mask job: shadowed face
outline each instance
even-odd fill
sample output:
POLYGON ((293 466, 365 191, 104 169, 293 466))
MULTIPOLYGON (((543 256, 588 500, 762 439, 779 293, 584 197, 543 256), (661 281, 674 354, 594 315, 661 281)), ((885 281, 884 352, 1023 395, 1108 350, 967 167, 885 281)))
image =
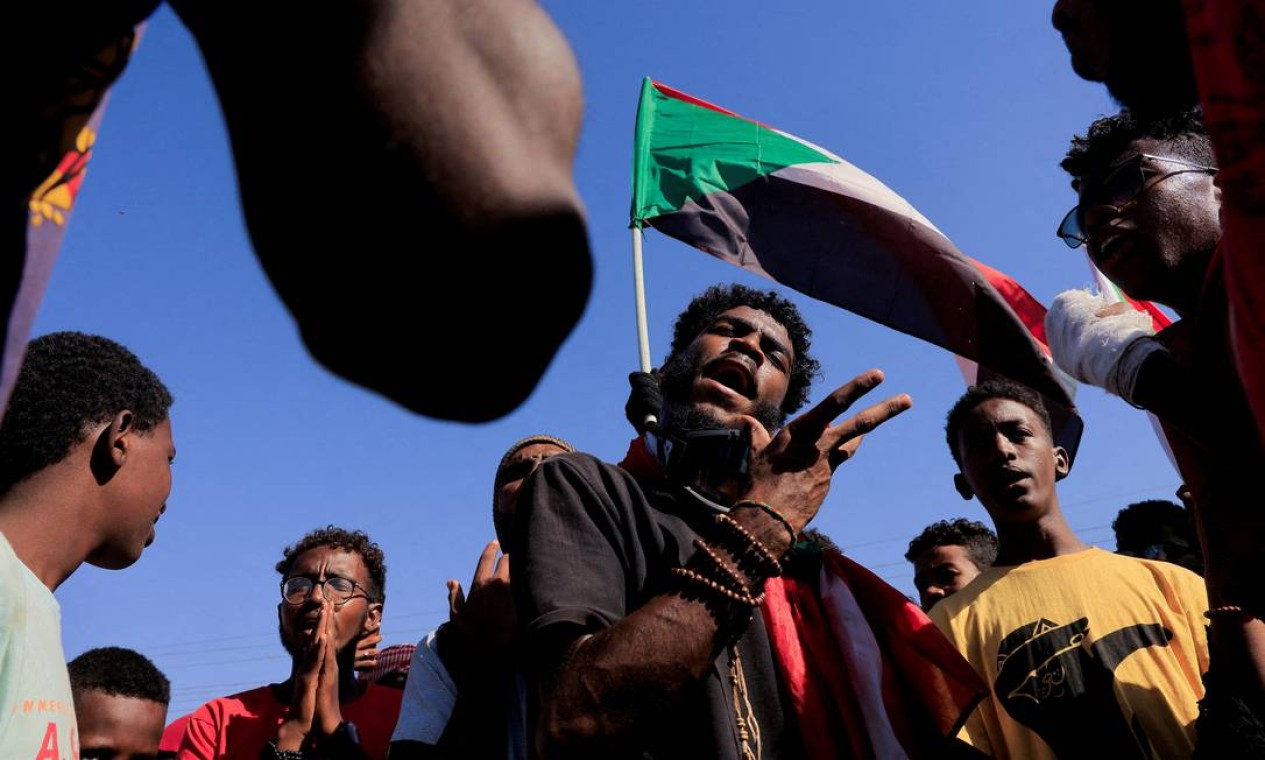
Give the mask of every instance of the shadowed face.
POLYGON ((312 637, 325 595, 334 593, 318 583, 334 577, 346 579, 357 583, 350 597, 334 606, 335 622, 335 642, 338 653, 343 656, 367 630, 369 624, 380 619, 382 605, 366 596, 372 585, 367 567, 358 553, 327 546, 311 548, 297 557, 285 578, 306 578, 313 582, 312 588, 298 603, 283 600, 279 607, 282 640, 288 652, 294 657, 301 649, 301 644, 312 637))
POLYGON ((1052 10, 1052 23, 1062 36, 1071 56, 1072 67, 1079 76, 1089 81, 1105 83, 1110 93, 1117 101, 1136 112, 1164 113, 1195 105, 1198 99, 1181 0, 1057 0, 1052 10))
POLYGON ((537 442, 518 449, 498 471, 496 477, 497 484, 493 516, 496 533, 504 551, 509 551, 509 528, 512 524, 519 491, 525 479, 535 471, 544 460, 567 451, 555 443, 545 442, 537 442))
POLYGON ((957 449, 962 470, 956 482, 963 495, 976 495, 996 524, 1031 522, 1044 516, 1057 504, 1055 485, 1069 470, 1067 452, 1053 444, 1050 433, 1040 416, 1026 405, 1007 398, 993 398, 982 402, 969 412, 957 433, 957 449))
POLYGON ((1192 308, 1197 302, 1204 275, 1220 236, 1220 196, 1211 173, 1188 165, 1189 160, 1177 154, 1171 142, 1147 138, 1132 141, 1117 159, 1101 171, 1082 179, 1080 190, 1089 255, 1097 266, 1132 298, 1156 301, 1178 309, 1192 308), (1133 190, 1131 197, 1121 200, 1110 196, 1126 194, 1133 190))
POLYGON ((780 408, 785 399, 795 358, 788 330, 767 313, 743 305, 724 312, 697 336, 683 352, 670 358, 661 371, 663 392, 672 405, 675 420, 679 407, 687 406, 694 415, 714 421, 716 427, 738 427, 740 415, 753 416, 772 431, 779 426, 784 416, 780 408))
POLYGON ((156 756, 166 721, 167 705, 150 700, 106 694, 90 688, 75 695, 75 709, 79 735, 80 756, 82 760, 153 760, 156 756))
POLYGON ((981 570, 971 557, 967 547, 960 545, 943 545, 932 547, 921 554, 914 561, 915 574, 914 584, 919 593, 919 602, 924 611, 929 610, 936 602, 953 594, 962 589, 980 574, 981 570))
POLYGON ((171 466, 176 452, 169 418, 147 431, 131 431, 119 437, 127 439, 126 456, 111 477, 107 489, 107 507, 110 515, 109 532, 102 545, 87 559, 92 565, 108 569, 122 569, 137 561, 145 548, 155 540, 155 526, 165 509, 172 486, 171 466))

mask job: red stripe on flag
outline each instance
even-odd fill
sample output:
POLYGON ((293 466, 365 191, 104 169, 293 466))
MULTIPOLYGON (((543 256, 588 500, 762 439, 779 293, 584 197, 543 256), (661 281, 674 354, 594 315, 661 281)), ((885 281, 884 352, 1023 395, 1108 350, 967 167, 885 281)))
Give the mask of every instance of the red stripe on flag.
POLYGON ((769 125, 751 118, 743 116, 734 112, 675 89, 669 86, 652 80, 652 85, 666 96, 736 118, 775 131, 781 131, 769 125))
POLYGON ((968 257, 972 263, 1011 307, 1024 325, 1040 345, 1045 354, 1049 355, 1044 322, 1047 309, 1011 277, 973 258, 968 257))

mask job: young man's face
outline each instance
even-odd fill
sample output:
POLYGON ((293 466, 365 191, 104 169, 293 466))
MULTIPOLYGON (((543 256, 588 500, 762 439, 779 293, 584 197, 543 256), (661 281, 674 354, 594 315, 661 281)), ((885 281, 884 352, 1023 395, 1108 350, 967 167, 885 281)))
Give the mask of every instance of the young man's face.
POLYGON ((167 705, 146 699, 113 695, 91 689, 75 694, 75 709, 78 728, 81 760, 151 760, 156 757, 166 720, 167 705))
POLYGON ((165 509, 172 486, 171 466, 176 453, 171 423, 168 418, 148 431, 132 431, 127 434, 126 457, 110 479, 108 501, 110 533, 101 547, 89 559, 90 564, 107 569, 120 569, 132 565, 155 539, 155 526, 165 509))
POLYGON ((1180 308, 1189 307, 1197 298, 1212 251, 1220 237, 1219 196, 1211 174, 1188 165, 1189 160, 1177 154, 1171 142, 1147 138, 1132 141, 1117 159, 1082 180, 1079 193, 1086 232, 1088 253, 1097 266, 1133 298, 1155 301, 1180 308))
POLYGON ((919 603, 924 611, 928 611, 936 602, 958 592, 978 576, 981 570, 971 557, 967 547, 960 545, 933 546, 914 559, 915 574, 914 584, 919 593, 919 603))
POLYGON ((679 357, 673 357, 664 368, 663 391, 671 403, 688 403, 723 427, 737 427, 740 414, 755 417, 768 427, 776 427, 782 419, 781 406, 785 399, 795 358, 788 330, 768 313, 745 306, 740 306, 725 311, 696 337, 679 357))
POLYGON ((342 653, 354 644, 367 629, 368 624, 380 618, 382 605, 366 597, 366 590, 372 587, 367 567, 358 553, 331 547, 324 546, 310 549, 298 555, 285 579, 300 577, 310 579, 314 585, 305 597, 295 603, 282 599, 279 609, 282 640, 288 652, 295 657, 312 638, 324 598, 330 587, 316 584, 336 576, 352 581, 357 584, 350 599, 334 605, 335 623, 335 644, 338 652, 342 653))
POLYGON ((1066 452, 1053 444, 1050 433, 1039 415, 1026 405, 1004 398, 993 398, 980 403, 966 417, 957 433, 957 446, 960 462, 959 491, 965 485, 964 495, 975 494, 997 525, 1030 522, 1045 516, 1056 503, 1055 482, 1068 472, 1069 465, 1066 452))

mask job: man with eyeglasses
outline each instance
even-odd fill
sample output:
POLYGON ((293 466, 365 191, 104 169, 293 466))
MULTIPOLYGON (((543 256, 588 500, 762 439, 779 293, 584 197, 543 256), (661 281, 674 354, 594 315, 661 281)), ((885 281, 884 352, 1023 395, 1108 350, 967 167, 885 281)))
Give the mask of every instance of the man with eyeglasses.
POLYGON ((1260 434, 1265 437, 1265 262, 1259 254, 1265 235, 1265 153, 1260 148, 1265 122, 1265 58, 1258 52, 1265 47, 1265 16, 1259 3, 1240 0, 1058 0, 1053 4, 1052 23, 1064 38, 1075 72, 1086 80, 1104 83, 1112 96, 1132 113, 1154 117, 1202 104, 1220 169, 1218 181, 1224 192, 1222 214, 1227 240, 1217 256, 1225 275, 1228 344, 1260 434))
POLYGON ((1075 138, 1063 166, 1073 177, 1080 202, 1065 219, 1058 232, 1070 246, 1084 243, 1093 262, 1132 298, 1154 300, 1175 310, 1182 319, 1153 337, 1148 315, 1078 290, 1058 295, 1045 321, 1053 359, 1069 373, 1156 414, 1192 497, 1192 510, 1202 542, 1208 590, 1212 670, 1206 675, 1207 695, 1200 716, 1200 741, 1210 757, 1257 757, 1265 741, 1265 591, 1255 579, 1258 555, 1265 537, 1265 515, 1254 498, 1265 455, 1235 363, 1224 271, 1219 262, 1225 247, 1223 193, 1213 177, 1219 174, 1201 112, 1196 109, 1146 120, 1126 112, 1094 122, 1085 137, 1075 138))
POLYGON ((381 760, 386 757, 389 740, 399 712, 401 691, 356 679, 353 667, 357 642, 379 626, 385 598, 385 566, 383 552, 365 533, 331 526, 311 532, 286 549, 276 568, 282 577, 278 610, 282 644, 293 660, 287 680, 208 702, 191 715, 178 756, 181 760, 208 760, 213 757, 276 760, 325 758, 381 760))

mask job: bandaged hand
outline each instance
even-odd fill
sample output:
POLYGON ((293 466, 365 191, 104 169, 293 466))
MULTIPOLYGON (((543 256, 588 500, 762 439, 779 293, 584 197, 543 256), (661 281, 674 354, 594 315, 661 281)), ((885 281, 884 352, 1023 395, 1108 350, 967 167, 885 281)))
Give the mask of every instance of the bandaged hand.
POLYGON ((1132 403, 1134 387, 1140 367, 1150 354, 1163 348, 1152 336, 1154 332, 1150 316, 1129 306, 1109 303, 1104 297, 1081 290, 1070 290, 1057 295, 1045 318, 1047 339, 1055 364, 1077 380, 1099 387, 1132 403))

